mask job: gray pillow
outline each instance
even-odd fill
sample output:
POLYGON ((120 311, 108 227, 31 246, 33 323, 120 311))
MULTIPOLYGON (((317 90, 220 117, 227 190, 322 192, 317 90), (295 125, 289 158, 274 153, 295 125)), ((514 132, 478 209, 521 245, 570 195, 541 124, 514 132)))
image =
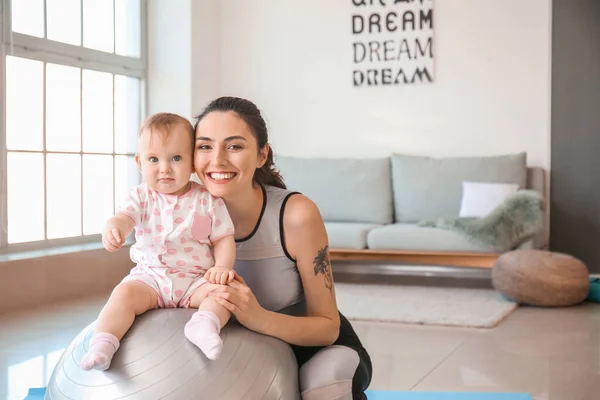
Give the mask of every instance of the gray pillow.
POLYGON ((398 154, 394 153, 391 157, 395 218, 396 222, 416 222, 427 219, 458 216, 462 197, 462 181, 514 183, 519 185, 519 189, 526 189, 527 176, 526 153, 522 152, 514 154, 480 157, 459 157, 437 158, 421 156, 398 154))
POLYGON ((393 206, 391 182, 390 162, 389 158, 369 159, 335 158, 303 158, 283 156, 278 156, 275 161, 275 165, 280 171, 289 190, 298 191, 313 200, 319 208, 324 220, 330 222, 359 222, 384 224, 393 222, 393 206))

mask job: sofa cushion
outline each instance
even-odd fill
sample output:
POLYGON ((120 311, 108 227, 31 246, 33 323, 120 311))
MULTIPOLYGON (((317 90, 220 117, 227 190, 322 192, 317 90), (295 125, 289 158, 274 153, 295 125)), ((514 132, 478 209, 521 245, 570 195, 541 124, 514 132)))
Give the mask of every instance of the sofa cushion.
POLYGON ((526 189, 527 177, 526 152, 517 154, 481 157, 459 157, 437 158, 410 155, 392 154, 391 159, 395 217, 396 222, 414 222, 442 217, 458 216, 461 203, 463 181, 511 183, 519 185, 519 189, 526 189))
POLYGON ((472 243, 464 236, 452 231, 429 227, 422 227, 415 224, 401 223, 396 223, 372 229, 368 232, 367 239, 367 244, 369 249, 378 250, 403 250, 426 251, 438 251, 492 252, 492 248, 472 243))
POLYGON ((330 222, 351 222, 385 224, 393 221, 393 207, 390 164, 389 158, 368 159, 299 158, 295 157, 277 156, 276 165, 283 177, 288 189, 300 192, 314 201, 319 208, 324 220, 330 222))
POLYGON ((332 222, 326 222, 325 225, 328 236, 330 248, 339 248, 362 249, 366 248, 367 242, 367 235, 370 230, 381 226, 383 225, 342 222, 340 223, 332 222))

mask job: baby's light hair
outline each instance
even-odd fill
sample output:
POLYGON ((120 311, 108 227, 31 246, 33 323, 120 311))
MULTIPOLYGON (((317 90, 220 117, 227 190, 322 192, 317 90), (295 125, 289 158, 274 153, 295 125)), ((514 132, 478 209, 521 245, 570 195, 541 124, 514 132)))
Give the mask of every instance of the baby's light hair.
POLYGON ((183 117, 174 113, 160 112, 161 113, 156 113, 147 118, 143 123, 139 131, 139 136, 140 136, 147 131, 153 136, 155 133, 159 133, 163 134, 163 141, 167 140, 173 127, 180 125, 184 127, 189 134, 192 145, 193 146, 195 135, 193 127, 190 121, 183 117))

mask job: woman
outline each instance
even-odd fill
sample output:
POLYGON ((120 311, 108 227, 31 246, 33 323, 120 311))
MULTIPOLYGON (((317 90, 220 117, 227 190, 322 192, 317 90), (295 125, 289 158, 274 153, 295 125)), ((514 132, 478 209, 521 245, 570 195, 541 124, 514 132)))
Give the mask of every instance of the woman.
POLYGON ((251 330, 278 338, 291 344, 298 361, 300 385, 303 399, 366 399, 364 392, 370 382, 372 369, 370 359, 350 324, 337 310, 334 285, 329 256, 327 234, 318 209, 314 203, 303 195, 287 190, 280 175, 275 170, 265 122, 256 106, 248 100, 231 97, 222 97, 212 101, 196 119, 195 172, 211 194, 224 200, 235 227, 237 279, 210 295, 234 314, 239 323, 251 330))

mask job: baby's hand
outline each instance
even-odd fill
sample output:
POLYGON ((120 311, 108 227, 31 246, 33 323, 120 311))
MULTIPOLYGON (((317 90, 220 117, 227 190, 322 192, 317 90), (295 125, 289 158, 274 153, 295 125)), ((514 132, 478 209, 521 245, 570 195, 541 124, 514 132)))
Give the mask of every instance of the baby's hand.
POLYGON ((206 272, 204 276, 210 283, 221 284, 226 284, 232 281, 235 276, 235 272, 232 270, 227 268, 215 266, 211 268, 206 272))
POLYGON ((123 245, 124 241, 123 236, 119 229, 113 225, 108 225, 104 230, 102 236, 102 241, 106 250, 110 252, 114 252, 119 250, 123 245))

